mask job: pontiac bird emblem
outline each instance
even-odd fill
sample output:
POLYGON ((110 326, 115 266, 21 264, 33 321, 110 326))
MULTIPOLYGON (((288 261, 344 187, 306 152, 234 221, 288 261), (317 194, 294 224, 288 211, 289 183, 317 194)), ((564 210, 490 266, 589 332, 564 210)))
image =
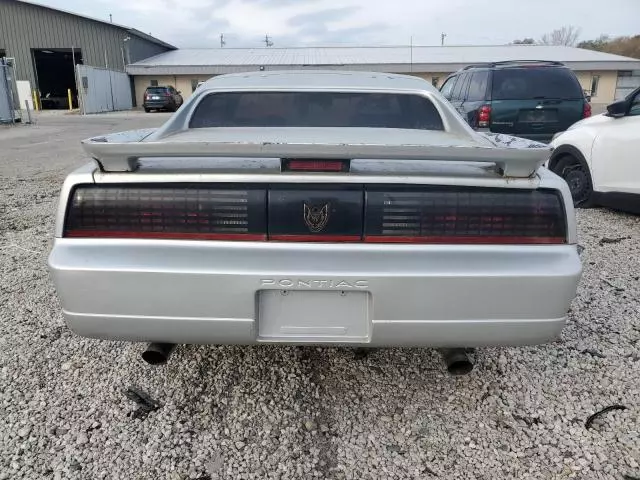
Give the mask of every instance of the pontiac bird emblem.
POLYGON ((317 205, 307 205, 305 202, 304 207, 304 222, 312 233, 318 233, 322 231, 328 223, 329 215, 329 210, 330 204, 328 203, 319 206, 317 205))

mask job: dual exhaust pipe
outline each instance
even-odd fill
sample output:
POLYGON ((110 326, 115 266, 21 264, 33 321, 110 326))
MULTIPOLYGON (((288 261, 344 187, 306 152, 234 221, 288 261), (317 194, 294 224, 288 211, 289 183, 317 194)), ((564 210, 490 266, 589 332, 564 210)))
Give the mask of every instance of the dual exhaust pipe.
MULTIPOLYGON (((455 376, 459 376, 468 374, 473 370, 474 364, 468 354, 467 349, 459 348, 452 348, 439 350, 447 369, 448 373, 455 376)), ((150 343, 142 354, 143 360, 149 364, 154 366, 163 365, 167 363, 177 344, 163 343, 150 343)))

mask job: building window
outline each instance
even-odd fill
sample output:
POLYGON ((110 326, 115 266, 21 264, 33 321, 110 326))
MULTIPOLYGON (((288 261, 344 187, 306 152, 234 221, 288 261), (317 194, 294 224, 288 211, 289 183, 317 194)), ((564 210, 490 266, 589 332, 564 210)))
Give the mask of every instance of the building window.
POLYGON ((199 80, 197 79, 191 79, 191 84, 192 92, 195 92, 196 88, 197 89, 199 82, 199 80))
POLYGON ((598 89, 600 77, 599 75, 592 76, 591 92, 591 96, 593 97, 597 96, 598 89))
POLYGON ((437 88, 439 83, 440 78, 438 77, 432 77, 431 80, 432 85, 437 88))
POLYGON ((155 87, 159 86, 158 85, 158 80, 157 80, 153 79, 155 80, 150 80, 150 86, 155 87))

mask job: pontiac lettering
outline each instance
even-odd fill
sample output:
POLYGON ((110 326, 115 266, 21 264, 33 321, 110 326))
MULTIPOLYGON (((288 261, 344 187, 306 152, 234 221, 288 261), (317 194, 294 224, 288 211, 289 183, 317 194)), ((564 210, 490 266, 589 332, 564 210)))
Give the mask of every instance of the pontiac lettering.
POLYGON ((364 289, 368 288, 368 281, 364 280, 349 281, 341 280, 328 280, 314 279, 310 280, 292 279, 261 279, 261 287, 269 287, 309 289, 339 289, 343 290, 350 289, 364 289))

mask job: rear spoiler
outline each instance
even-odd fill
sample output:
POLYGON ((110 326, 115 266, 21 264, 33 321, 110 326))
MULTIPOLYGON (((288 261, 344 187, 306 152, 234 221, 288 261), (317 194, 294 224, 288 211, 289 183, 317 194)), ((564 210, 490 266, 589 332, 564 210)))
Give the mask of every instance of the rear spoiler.
POLYGON ((152 129, 118 133, 86 140, 82 144, 86 152, 96 161, 103 172, 129 172, 137 170, 139 159, 150 158, 182 158, 188 157, 201 158, 229 157, 248 158, 295 158, 369 160, 402 160, 493 163, 501 175, 512 177, 529 177, 549 158, 551 150, 548 145, 505 135, 481 134, 491 141, 485 145, 464 143, 460 146, 416 144, 354 143, 281 143, 237 141, 172 141, 168 138, 161 141, 142 141, 155 131, 152 129))

